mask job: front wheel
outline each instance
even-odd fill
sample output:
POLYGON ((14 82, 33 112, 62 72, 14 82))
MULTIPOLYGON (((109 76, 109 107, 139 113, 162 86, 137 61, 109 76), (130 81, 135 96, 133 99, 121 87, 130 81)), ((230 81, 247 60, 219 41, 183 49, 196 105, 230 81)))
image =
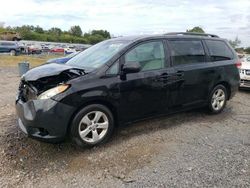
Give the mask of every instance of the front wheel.
POLYGON ((221 112, 225 108, 228 96, 227 91, 227 89, 222 85, 217 85, 212 91, 209 98, 209 111, 214 114, 217 114, 221 112))
POLYGON ((113 131, 114 125, 114 119, 112 114, 110 110, 106 107, 102 105, 98 104, 94 104, 85 107, 76 114, 72 122, 71 127, 71 139, 72 139, 74 143, 81 147, 86 146, 95 146, 106 142, 111 136, 113 131))

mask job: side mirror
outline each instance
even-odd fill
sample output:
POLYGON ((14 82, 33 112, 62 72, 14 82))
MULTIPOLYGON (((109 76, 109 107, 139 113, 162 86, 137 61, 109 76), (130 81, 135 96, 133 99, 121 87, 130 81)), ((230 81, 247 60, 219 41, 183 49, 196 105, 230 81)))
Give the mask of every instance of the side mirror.
POLYGON ((136 73, 140 71, 141 70, 141 66, 139 62, 134 62, 130 61, 132 62, 127 62, 127 63, 123 65, 122 71, 127 74, 128 73, 136 73))

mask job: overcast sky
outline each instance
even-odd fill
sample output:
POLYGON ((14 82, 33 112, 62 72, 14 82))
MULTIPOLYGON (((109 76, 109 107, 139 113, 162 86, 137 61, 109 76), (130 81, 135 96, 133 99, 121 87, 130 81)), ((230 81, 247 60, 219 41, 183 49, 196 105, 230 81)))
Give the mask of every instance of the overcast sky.
POLYGON ((184 31, 195 26, 201 26, 208 33, 213 33, 225 38, 232 39, 238 36, 242 42, 242 46, 250 46, 250 0, 24 0, 14 0, 8 1, 4 0, 0 0, 0 22, 4 22, 6 26, 20 26, 25 24, 34 25, 38 25, 46 29, 53 27, 58 27, 64 30, 68 30, 73 25, 80 25, 84 33, 94 29, 105 29, 115 36, 122 35, 147 34, 171 32, 176 31, 184 31))

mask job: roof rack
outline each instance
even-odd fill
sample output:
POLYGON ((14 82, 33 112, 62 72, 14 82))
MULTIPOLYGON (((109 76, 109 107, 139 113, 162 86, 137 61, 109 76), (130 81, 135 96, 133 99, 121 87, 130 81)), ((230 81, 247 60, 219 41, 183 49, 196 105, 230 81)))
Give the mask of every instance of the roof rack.
POLYGON ((164 34, 167 35, 185 35, 200 36, 204 36, 218 38, 220 37, 217 35, 204 33, 190 32, 172 32, 164 34))

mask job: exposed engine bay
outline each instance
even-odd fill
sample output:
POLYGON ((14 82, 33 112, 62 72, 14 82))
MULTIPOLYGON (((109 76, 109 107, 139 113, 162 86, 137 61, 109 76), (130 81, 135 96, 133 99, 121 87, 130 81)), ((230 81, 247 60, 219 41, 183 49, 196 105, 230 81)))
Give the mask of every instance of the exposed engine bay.
POLYGON ((36 99, 39 95, 47 90, 57 86, 61 84, 63 84, 70 80, 86 74, 86 73, 83 69, 71 68, 72 69, 68 69, 61 72, 57 74, 39 78, 36 80, 32 80, 34 79, 29 80, 29 75, 23 77, 19 86, 19 92, 18 97, 24 102, 26 102, 30 100, 36 99))

